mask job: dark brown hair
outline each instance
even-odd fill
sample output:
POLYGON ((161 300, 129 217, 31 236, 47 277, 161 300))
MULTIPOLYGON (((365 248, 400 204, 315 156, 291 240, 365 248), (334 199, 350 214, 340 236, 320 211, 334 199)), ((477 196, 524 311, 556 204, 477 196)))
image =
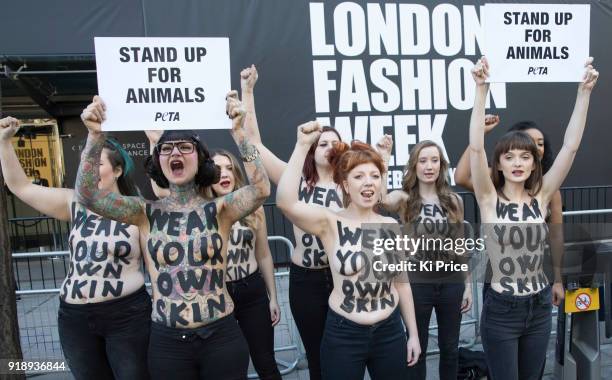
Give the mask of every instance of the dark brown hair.
MULTIPOLYGON (((206 146, 200 141, 199 137, 194 131, 188 130, 180 130, 172 131, 166 130, 162 135, 157 145, 167 141, 175 141, 179 140, 192 141, 195 145, 198 158, 198 169, 195 178, 195 184, 201 192, 205 192, 205 188, 219 181, 220 172, 219 168, 215 165, 206 146)), ((159 153, 157 147, 153 150, 153 154, 146 159, 145 165, 147 173, 152 180, 161 188, 168 188, 170 184, 164 175, 159 162, 159 153)))
POLYGON ((304 178, 308 188, 311 188, 315 186, 319 179, 319 176, 316 167, 315 158, 314 160, 315 151, 318 145, 320 137, 323 133, 328 132, 334 132, 341 142, 341 137, 339 133, 335 128, 328 126, 323 126, 321 132, 321 134, 314 144, 312 144, 309 150, 305 159, 302 171, 303 178, 304 178))
POLYGON ((505 134, 497 143, 495 147, 491 168, 491 175, 492 181, 499 195, 508 201, 507 196, 503 193, 502 189, 505 183, 505 178, 501 169, 499 162, 502 155, 512 150, 524 150, 529 152, 533 157, 535 168, 531 173, 525 184, 528 194, 533 197, 538 194, 541 189, 543 176, 542 171, 542 165, 536 145, 532 138, 524 132, 518 131, 512 131, 505 134))

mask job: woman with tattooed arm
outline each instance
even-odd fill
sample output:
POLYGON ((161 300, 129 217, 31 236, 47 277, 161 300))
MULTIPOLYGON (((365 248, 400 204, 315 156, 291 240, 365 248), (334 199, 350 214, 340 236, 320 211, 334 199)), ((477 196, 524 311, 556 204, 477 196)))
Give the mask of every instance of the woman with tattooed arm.
MULTIPOLYGON (((294 224, 321 240, 329 262, 334 286, 328 301, 329 307, 321 348, 321 373, 323 379, 363 379, 366 366, 372 379, 398 379, 407 377, 407 365, 415 364, 420 352, 410 284, 395 277, 385 274, 380 277, 368 275, 374 273, 367 255, 363 254, 362 238, 376 231, 363 228, 365 223, 397 225, 394 219, 377 214, 374 210, 381 193, 381 177, 386 168, 380 154, 367 144, 354 142, 349 146, 343 143, 337 143, 327 156, 334 171, 332 179, 342 190, 344 208, 338 212, 300 202, 295 190, 300 180, 300 170, 310 147, 319 137, 321 129, 317 122, 310 122, 298 127, 298 138, 294 151, 280 180, 277 193, 277 205, 294 224), (409 332, 408 341, 402 323, 402 318, 409 332)), ((386 233, 386 228, 380 227, 381 232, 386 233)))
MULTIPOLYGON (((58 327, 61 346, 69 368, 76 379, 148 379, 147 351, 150 329, 151 299, 145 288, 138 228, 125 223, 116 222, 96 214, 76 201, 74 189, 50 188, 33 184, 27 177, 12 146, 11 140, 20 127, 18 119, 8 117, 0 120, 0 159, 6 183, 13 194, 38 211, 59 220, 71 222, 69 241, 70 259, 68 273, 60 289, 60 302, 58 314, 58 327)), ((124 196, 134 196, 139 193, 132 178, 134 167, 132 160, 116 140, 108 138, 101 141, 101 155, 98 161, 99 177, 92 185, 102 191, 124 196)))
POLYGON ((98 96, 83 113, 82 118, 89 130, 88 142, 84 150, 77 180, 77 192, 81 201, 101 215, 138 226, 141 235, 141 246, 146 247, 145 260, 152 281, 153 305, 151 336, 149 346, 149 368, 153 379, 181 378, 246 379, 248 363, 248 347, 233 315, 234 305, 225 285, 228 236, 233 224, 256 210, 269 194, 269 182, 258 153, 243 132, 244 111, 235 91, 227 96, 227 111, 233 122, 232 135, 238 146, 250 184, 224 196, 209 201, 201 196, 201 190, 219 181, 219 171, 197 134, 192 131, 165 131, 158 142, 148 169, 149 176, 161 187, 170 189, 169 196, 157 201, 147 201, 139 197, 125 197, 97 189, 98 165, 103 137, 101 125, 105 118, 105 105, 98 96))

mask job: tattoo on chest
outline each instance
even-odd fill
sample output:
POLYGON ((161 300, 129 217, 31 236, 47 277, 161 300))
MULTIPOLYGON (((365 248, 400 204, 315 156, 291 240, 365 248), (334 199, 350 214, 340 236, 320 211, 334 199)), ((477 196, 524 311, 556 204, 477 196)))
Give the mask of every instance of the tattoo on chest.
POLYGON ((159 321, 173 327, 217 318, 226 311, 226 301, 223 292, 225 277, 225 261, 222 254, 223 240, 218 230, 217 211, 215 202, 210 202, 195 210, 182 212, 169 210, 148 205, 146 210, 150 225, 150 233, 147 245, 152 264, 158 273, 155 284, 162 298, 156 300, 155 310, 159 321))

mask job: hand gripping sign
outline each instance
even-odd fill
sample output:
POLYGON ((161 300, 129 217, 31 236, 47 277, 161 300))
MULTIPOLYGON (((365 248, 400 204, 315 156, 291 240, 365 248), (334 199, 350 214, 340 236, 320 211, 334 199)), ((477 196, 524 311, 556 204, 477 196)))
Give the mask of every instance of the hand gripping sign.
POLYGON ((589 54, 590 5, 542 4, 486 4, 481 16, 484 27, 484 52, 491 66, 489 82, 581 82, 584 71, 584 63, 589 54))
POLYGON ((140 38, 96 37, 95 42, 98 90, 107 107, 106 120, 102 125, 103 131, 200 129, 218 129, 231 128, 231 122, 225 113, 225 96, 231 87, 230 76, 229 38, 140 38))

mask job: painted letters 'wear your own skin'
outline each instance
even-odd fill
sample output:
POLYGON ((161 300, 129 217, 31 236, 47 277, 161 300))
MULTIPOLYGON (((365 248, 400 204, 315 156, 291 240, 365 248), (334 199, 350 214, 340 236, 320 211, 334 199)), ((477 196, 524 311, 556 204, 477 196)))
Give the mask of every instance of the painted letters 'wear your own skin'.
POLYGON ((533 198, 529 204, 506 203, 498 197, 496 204, 495 217, 485 221, 483 228, 487 253, 490 258, 492 269, 492 277, 491 286, 496 292, 519 296, 524 296, 537 293, 549 285, 549 281, 544 271, 545 248, 548 237, 548 229, 538 198, 533 198))
MULTIPOLYGON (((314 269, 318 269, 325 268, 329 266, 328 260, 322 242, 316 236, 306 233, 295 225, 293 227, 296 245, 292 259, 293 263, 299 266, 314 269)), ((342 204, 341 197, 336 184, 325 184, 317 183, 315 187, 308 188, 306 181, 302 178, 298 192, 298 200, 304 203, 321 206, 335 212, 342 209, 342 204)))
POLYGON ((61 287, 60 298, 65 302, 72 304, 82 304, 102 302, 126 296, 133 293, 144 285, 138 228, 130 225, 99 216, 75 201, 71 202, 71 227, 69 239, 70 262, 67 276, 61 287))

